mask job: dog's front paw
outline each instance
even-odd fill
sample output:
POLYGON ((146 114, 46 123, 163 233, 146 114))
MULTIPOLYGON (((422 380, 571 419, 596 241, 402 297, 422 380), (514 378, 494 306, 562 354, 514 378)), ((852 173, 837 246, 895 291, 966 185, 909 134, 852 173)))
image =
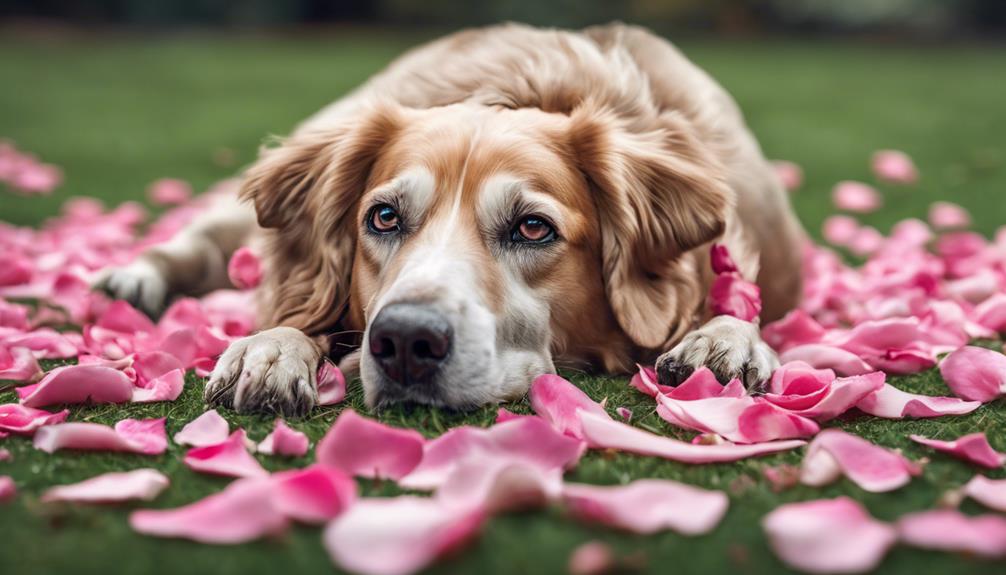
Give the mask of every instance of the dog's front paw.
POLYGON ((779 365, 777 354, 761 340, 757 325, 729 316, 718 316, 688 335, 670 351, 659 357, 655 366, 659 382, 664 385, 678 385, 701 366, 708 367, 722 384, 736 378, 740 380, 750 392, 756 393, 764 391, 764 384, 779 365))
POLYGON ((108 268, 101 273, 93 284, 93 288, 104 292, 114 299, 124 300, 151 317, 157 317, 164 309, 168 296, 168 282, 161 270, 155 264, 142 257, 125 266, 108 268))
POLYGON ((286 416, 301 416, 310 411, 318 401, 316 374, 321 357, 321 349, 301 331, 287 327, 278 327, 235 341, 220 357, 204 391, 204 399, 208 405, 230 407, 240 413, 262 412, 280 414, 286 416))

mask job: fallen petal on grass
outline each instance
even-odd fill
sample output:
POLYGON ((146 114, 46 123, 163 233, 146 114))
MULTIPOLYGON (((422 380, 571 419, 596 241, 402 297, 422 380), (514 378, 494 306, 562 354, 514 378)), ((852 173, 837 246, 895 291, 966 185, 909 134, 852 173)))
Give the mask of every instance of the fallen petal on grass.
POLYGON ((88 503, 109 503, 135 500, 152 501, 170 484, 168 477, 154 469, 139 469, 135 471, 106 473, 74 484, 56 486, 45 491, 41 497, 41 501, 49 503, 54 502, 88 503))
POLYGON ((568 483, 563 487, 562 496, 564 504, 568 511, 578 519, 594 522, 640 534, 650 534, 665 530, 671 530, 684 535, 700 535, 711 532, 719 523, 725 514, 729 505, 728 496, 724 492, 702 489, 668 480, 644 479, 621 486, 610 487, 568 483))

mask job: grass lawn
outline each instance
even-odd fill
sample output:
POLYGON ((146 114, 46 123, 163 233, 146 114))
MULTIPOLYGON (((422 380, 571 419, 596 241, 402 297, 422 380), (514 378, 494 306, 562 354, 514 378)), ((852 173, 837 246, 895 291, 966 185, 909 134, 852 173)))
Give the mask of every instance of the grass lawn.
MULTIPOLYGON (((53 197, 24 199, 0 193, 0 220, 36 226, 71 195, 96 195, 111 204, 141 197, 148 182, 161 177, 183 177, 201 189, 253 159, 257 145, 266 134, 280 133, 367 77, 415 40, 385 33, 331 33, 325 36, 278 38, 206 36, 30 38, 7 33, 0 41, 0 135, 64 168, 67 182, 53 197)), ((868 157, 876 148, 893 147, 909 151, 923 172, 917 187, 885 190, 886 207, 864 220, 886 231, 893 222, 909 216, 924 216, 930 201, 949 198, 971 209, 978 230, 989 234, 1006 221, 1006 112, 1006 47, 904 47, 781 42, 716 43, 684 41, 681 46, 737 97, 769 157, 794 160, 806 168, 806 184, 793 200, 808 229, 815 234, 830 210, 829 189, 838 179, 868 179, 868 157)), ((1006 408, 1001 400, 967 416, 915 421, 890 421, 852 415, 833 423, 880 444, 903 449, 912 458, 931 457, 923 475, 893 494, 868 494, 844 480, 824 489, 798 487, 776 494, 760 474, 763 466, 800 462, 801 451, 728 464, 693 466, 624 454, 590 453, 567 480, 615 485, 642 477, 669 478, 729 492, 732 508, 714 534, 696 539, 668 534, 638 537, 578 524, 554 510, 493 518, 474 546, 432 570, 443 573, 563 573, 569 552, 588 539, 604 540, 647 572, 702 573, 775 573, 785 569, 768 549, 758 520, 781 503, 846 494, 863 502, 875 516, 887 520, 936 505, 943 492, 968 480, 975 470, 909 442, 910 432, 945 439, 982 429, 997 449, 1006 451, 1006 408)), ((130 507, 69 508, 41 505, 36 497, 50 485, 78 481, 103 472, 153 466, 169 474, 174 484, 152 505, 172 508, 220 490, 228 481, 193 473, 180 463, 184 450, 174 445, 162 456, 37 452, 27 440, 13 437, 4 441, 14 460, 0 464, 0 474, 12 474, 23 495, 0 511, 0 570, 4 574, 79 573, 179 573, 326 572, 332 570, 317 529, 297 528, 284 538, 228 548, 135 536, 125 522, 130 507)), ((203 411, 200 380, 190 375, 185 392, 175 403, 74 408, 72 420, 112 423, 125 417, 167 417, 169 436, 203 411)), ((657 418, 652 400, 626 387, 627 379, 568 375, 595 399, 634 410, 636 424, 672 436, 687 437, 657 418)), ((1006 567, 971 558, 895 548, 882 565, 883 573, 987 573, 1006 567)), ((487 425, 494 419, 495 407, 462 416, 425 409, 391 410, 380 417, 392 425, 413 427, 432 437, 459 423, 487 425)), ((899 388, 935 395, 949 392, 936 372, 892 379, 899 388)), ((290 423, 318 441, 343 406, 338 406, 290 423)), ((271 429, 272 417, 223 415, 259 440, 271 429)), ((269 469, 302 466, 314 457, 297 460, 260 459, 269 469)), ((394 485, 363 481, 365 494, 394 494, 394 485)), ((366 413, 358 383, 353 383, 346 404, 366 413)), ((530 411, 526 402, 506 406, 517 412, 530 411)), ((15 401, 13 392, 0 392, 0 402, 15 401)))

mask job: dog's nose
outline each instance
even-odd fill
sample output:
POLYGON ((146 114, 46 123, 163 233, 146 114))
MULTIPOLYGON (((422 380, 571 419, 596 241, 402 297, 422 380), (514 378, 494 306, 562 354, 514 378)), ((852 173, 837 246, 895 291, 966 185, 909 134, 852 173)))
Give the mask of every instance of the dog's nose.
POLYGON ((370 326, 369 347, 371 354, 387 377, 402 385, 426 383, 449 354, 451 346, 452 328, 444 316, 425 305, 399 303, 386 306, 377 315, 370 326))

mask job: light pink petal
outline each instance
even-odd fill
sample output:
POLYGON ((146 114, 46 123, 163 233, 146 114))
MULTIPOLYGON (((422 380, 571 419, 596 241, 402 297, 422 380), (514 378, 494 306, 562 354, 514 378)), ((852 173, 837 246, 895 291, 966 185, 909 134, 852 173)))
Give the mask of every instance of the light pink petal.
POLYGON ((170 178, 165 178, 156 181, 151 184, 147 191, 148 197, 153 204, 162 206, 169 205, 178 205, 186 203, 191 197, 193 192, 191 185, 187 182, 183 180, 170 178))
POLYGON ((488 452, 477 452, 461 460, 436 492, 436 499, 445 505, 467 509, 479 509, 492 514, 515 510, 523 510, 540 507, 558 498, 562 490, 562 468, 545 468, 523 458, 488 452))
MULTIPOLYGON (((776 404, 798 415, 820 421, 826 421, 842 414, 861 403, 864 399, 875 393, 884 386, 885 376, 881 371, 868 374, 841 378, 837 378, 824 389, 825 393, 818 395, 813 405, 794 409, 775 400, 776 404)), ((766 400, 773 402, 771 395, 765 395, 766 400)))
POLYGON ((829 243, 836 246, 843 247, 850 245, 856 237, 860 229, 860 225, 858 221, 850 216, 842 215, 834 215, 825 219, 822 228, 822 237, 829 243))
POLYGON ((835 186, 832 192, 832 199, 835 206, 841 210, 860 213, 869 213, 877 210, 882 204, 879 193, 869 185, 860 182, 850 181, 842 181, 835 186))
POLYGON ((279 419, 275 423, 275 428, 258 446, 257 451, 261 453, 293 457, 300 457, 307 453, 309 445, 309 438, 301 432, 290 428, 283 420, 279 419))
POLYGON ((738 397, 720 397, 683 401, 664 396, 658 396, 657 414, 665 420, 680 427, 706 433, 714 433, 736 443, 760 443, 780 439, 807 437, 816 434, 820 427, 812 421, 763 401, 748 396, 738 397))
POLYGON ((652 479, 643 479, 621 486, 607 487, 579 484, 566 484, 563 490, 563 500, 568 510, 579 519, 601 523, 640 534, 650 534, 669 529, 685 535, 701 535, 712 531, 720 522, 727 510, 729 504, 728 497, 722 492, 702 489, 668 480, 652 479))
POLYGON ((790 567, 808 573, 862 573, 871 571, 877 567, 897 538, 896 530, 891 526, 873 519, 859 503, 846 496, 829 500, 819 500, 782 505, 764 517, 762 523, 771 547, 777 556, 790 567))
POLYGON ((644 455, 654 456, 687 463, 709 463, 734 461, 759 455, 788 450, 807 444, 799 440, 779 441, 748 445, 740 445, 729 443, 709 445, 693 444, 653 434, 623 423, 581 412, 581 424, 585 439, 597 448, 621 450, 644 455))
POLYGON ((120 300, 112 303, 99 318, 96 325, 102 328, 127 334, 154 332, 155 327, 149 318, 141 312, 132 307, 129 303, 120 300))
POLYGON ((245 246, 235 251, 228 264, 228 276, 234 286, 240 289, 249 289, 257 287, 261 281, 262 277, 262 265, 257 255, 249 247, 245 246))
POLYGON ((753 321, 760 315, 762 307, 759 287, 752 282, 746 280, 737 273, 725 273, 717 275, 709 292, 710 307, 714 315, 727 315, 746 321, 753 321))
POLYGON ((17 494, 17 490, 16 485, 10 476, 0 475, 0 503, 6 503, 14 500, 17 494))
MULTIPOLYGON (((578 462, 586 446, 584 442, 559 433, 542 418, 535 416, 522 416, 495 425, 487 429, 465 426, 451 429, 439 437, 425 444, 421 463, 408 475, 399 481, 399 486, 409 489, 431 490, 443 485, 459 466, 469 459, 478 458, 502 457, 527 463, 545 471, 570 469, 578 462)), ((585 412, 596 418, 602 417, 585 412)))
POLYGON ((22 382, 30 381, 36 378, 42 371, 35 356, 30 349, 19 347, 8 349, 2 344, 0 344, 0 380, 6 380, 22 382))
POLYGON ((916 547, 933 550, 973 554, 984 558, 1001 558, 1006 556, 1006 518, 997 515, 967 516, 955 510, 930 510, 906 515, 898 520, 897 525, 899 538, 902 543, 916 547))
POLYGON ((531 405, 535 412, 546 420, 550 422, 557 431, 578 439, 583 439, 579 423, 578 412, 584 410, 602 417, 610 417, 602 406, 595 402, 581 390, 566 380, 556 375, 546 374, 538 377, 532 382, 529 393, 531 405))
POLYGON ((20 402, 28 407, 43 407, 48 405, 68 403, 122 403, 130 401, 133 391, 133 383, 123 372, 107 367, 91 365, 74 365, 52 369, 20 402))
POLYGON ((227 421, 222 418, 215 409, 211 409, 187 424, 178 432, 173 437, 175 443, 181 445, 188 445, 196 447, 202 447, 220 444, 226 441, 230 433, 227 421))
POLYGON ((901 419, 905 417, 919 418, 938 417, 946 415, 960 415, 969 413, 981 406, 981 402, 973 401, 964 401, 957 398, 927 396, 905 392, 888 384, 884 384, 880 389, 860 400, 856 406, 860 410, 871 415, 891 419, 901 419))
POLYGON ((997 293, 979 304, 974 310, 974 320, 982 326, 998 333, 1002 333, 1006 332, 1006 293, 997 293))
POLYGON ((984 432, 978 432, 963 436, 953 441, 943 441, 931 439, 917 435, 910 435, 910 439, 916 442, 942 452, 947 453, 963 460, 992 469, 1002 467, 1006 461, 1006 454, 996 452, 989 443, 984 432))
POLYGON ((736 394, 718 381, 712 371, 703 366, 696 370, 683 382, 675 387, 661 386, 658 390, 662 395, 671 399, 683 401, 690 401, 718 397, 738 397, 745 394, 742 387, 740 395, 736 394))
POLYGON ((955 351, 945 358, 940 365, 941 374, 954 394, 968 400, 979 401, 985 403, 993 400, 1006 392, 1006 357, 1000 352, 972 346, 965 346, 955 351))
POLYGON ((105 503, 126 501, 135 499, 149 501, 155 499, 170 483, 168 477, 154 469, 140 469, 118 473, 106 473, 78 483, 53 487, 47 490, 40 499, 44 502, 105 503))
POLYGON ((762 336, 765 342, 777 351, 782 352, 794 346, 819 342, 825 336, 825 330, 819 323, 803 310, 797 309, 790 312, 780 320, 766 325, 762 330, 762 336))
POLYGON ((36 449, 51 453, 61 449, 70 449, 104 451, 120 451, 156 455, 166 451, 167 439, 164 430, 164 418, 149 420, 123 420, 117 423, 115 428, 95 423, 64 423, 42 427, 36 431, 33 442, 36 449))
POLYGON ((510 411, 503 407, 497 408, 497 416, 495 420, 497 424, 524 417, 528 417, 529 416, 517 414, 510 411))
POLYGON ((317 378, 318 385, 319 403, 322 406, 335 404, 340 402, 345 398, 346 392, 346 383, 344 375, 338 367, 327 360, 322 363, 318 371, 317 378))
POLYGON ((929 221, 933 228, 940 230, 959 228, 968 228, 971 224, 971 216, 964 208, 956 204, 949 202, 942 201, 933 203, 930 207, 928 217, 929 221))
POLYGON ((372 575, 406 575, 420 571, 438 558, 461 547, 477 534, 486 517, 483 511, 445 505, 432 498, 402 496, 393 498, 363 498, 329 524, 323 535, 324 546, 337 566, 351 572, 372 575))
POLYGON ((567 569, 570 575, 603 575, 615 572, 616 564, 614 553, 608 545, 599 541, 590 541, 575 548, 569 558, 567 569))
POLYGON ((802 185, 803 179, 803 171, 799 165, 793 162, 780 160, 774 160, 772 165, 777 176, 785 189, 791 192, 796 190, 802 185))
POLYGON ((918 174, 915 164, 907 154, 898 150, 879 150, 872 155, 872 170, 878 179, 889 183, 902 184, 912 184, 918 181, 918 174))
POLYGON ((348 408, 338 418, 317 446, 316 455, 319 463, 335 467, 356 476, 397 480, 405 476, 419 464, 423 457, 424 438, 416 431, 390 427, 360 416, 348 408))
POLYGON ((160 351, 150 351, 136 354, 133 364, 137 377, 137 385, 140 387, 151 387, 150 382, 157 379, 170 372, 177 370, 184 370, 185 365, 174 355, 160 351))
POLYGON ((625 407, 616 407, 616 413, 624 420, 622 421, 628 422, 632 419, 633 413, 631 410, 625 407))
POLYGON ((801 467, 801 483, 812 486, 821 486, 832 482, 843 474, 866 491, 875 492, 883 492, 895 490, 907 484, 913 475, 918 475, 921 471, 918 466, 897 453, 875 445, 864 439, 837 429, 825 429, 809 445, 801 467))
POLYGON ((182 391, 184 386, 184 373, 182 369, 175 369, 147 382, 148 386, 147 388, 138 387, 133 390, 131 402, 146 402, 173 401, 178 398, 182 391))
POLYGON ((323 524, 339 515, 357 500, 357 487, 354 480, 338 469, 316 464, 303 469, 280 472, 271 476, 272 486, 271 502, 282 514, 303 523, 316 524, 323 524))
POLYGON ((653 368, 641 366, 637 365, 639 371, 633 375, 630 381, 630 385, 639 391, 654 398, 659 393, 670 393, 674 388, 670 386, 664 386, 657 383, 657 376, 653 368))
POLYGON ((832 369, 838 374, 844 376, 862 375, 876 371, 873 367, 866 363, 856 354, 828 344, 806 344, 793 347, 780 354, 780 362, 785 363, 802 361, 820 369, 832 369))
POLYGON ((17 404, 1 404, 0 409, 0 431, 29 436, 33 435, 37 429, 43 426, 61 423, 65 420, 69 412, 67 409, 54 413, 17 404))
MULTIPOLYGON (((980 304, 995 295, 1000 290, 1000 281, 998 275, 990 270, 983 270, 972 275, 959 279, 946 281, 944 285, 945 291, 954 298, 974 304, 980 304)), ((980 312, 976 312, 976 319, 981 320, 982 316, 980 312)))
POLYGON ((1006 479, 994 480, 981 475, 976 475, 963 487, 963 493, 974 500, 991 509, 1001 512, 1006 512, 1006 479))
POLYGON ((257 477, 269 475, 261 465, 248 451, 246 445, 246 436, 244 430, 239 429, 230 435, 227 440, 219 444, 190 449, 186 454, 183 461, 191 469, 197 472, 234 477, 257 477))
POLYGON ((134 511, 129 518, 130 526, 139 533, 155 536, 183 538, 210 544, 235 544, 254 540, 267 535, 276 535, 284 532, 289 522, 286 517, 275 505, 269 504, 276 491, 273 481, 265 477, 243 479, 233 482, 220 492, 188 505, 174 509, 134 511))

